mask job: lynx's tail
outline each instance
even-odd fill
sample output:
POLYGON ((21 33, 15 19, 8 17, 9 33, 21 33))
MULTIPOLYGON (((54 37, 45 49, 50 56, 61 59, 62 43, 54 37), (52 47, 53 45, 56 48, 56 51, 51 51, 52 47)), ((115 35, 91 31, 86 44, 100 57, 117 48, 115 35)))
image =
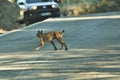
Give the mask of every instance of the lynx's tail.
POLYGON ((62 33, 66 32, 64 31, 63 29, 62 33))

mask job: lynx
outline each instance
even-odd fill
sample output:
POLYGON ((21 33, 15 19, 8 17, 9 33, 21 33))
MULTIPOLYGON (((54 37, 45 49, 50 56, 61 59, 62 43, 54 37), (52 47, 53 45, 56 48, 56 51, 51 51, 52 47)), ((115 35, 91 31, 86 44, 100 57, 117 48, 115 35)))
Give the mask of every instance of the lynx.
POLYGON ((66 51, 67 49, 68 51, 68 48, 64 41, 63 42, 63 37, 62 37, 65 31, 64 30, 61 32, 55 31, 53 32, 43 33, 42 29, 40 32, 38 29, 37 36, 38 37, 40 38, 40 43, 36 49, 34 50, 39 50, 43 45, 44 47, 45 42, 51 42, 52 46, 53 44, 54 50, 57 50, 57 48, 53 40, 55 40, 56 39, 61 45, 60 51, 64 46, 66 51))

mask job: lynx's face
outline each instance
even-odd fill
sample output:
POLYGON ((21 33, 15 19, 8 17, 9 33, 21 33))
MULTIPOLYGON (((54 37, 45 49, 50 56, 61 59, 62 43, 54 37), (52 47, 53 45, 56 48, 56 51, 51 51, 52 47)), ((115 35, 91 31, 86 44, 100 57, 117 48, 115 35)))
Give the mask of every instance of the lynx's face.
POLYGON ((42 31, 38 31, 37 33, 37 37, 42 38, 43 38, 43 34, 42 31))

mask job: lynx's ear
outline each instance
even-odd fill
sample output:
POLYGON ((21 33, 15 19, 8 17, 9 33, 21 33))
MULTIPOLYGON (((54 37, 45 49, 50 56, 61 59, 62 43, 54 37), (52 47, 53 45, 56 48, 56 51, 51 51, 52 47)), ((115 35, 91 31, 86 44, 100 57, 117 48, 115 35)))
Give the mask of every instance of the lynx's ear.
POLYGON ((40 33, 43 33, 42 29, 40 33))
POLYGON ((41 33, 39 30, 36 32, 41 33))
POLYGON ((42 31, 38 30, 39 31, 37 32, 42 34, 44 32, 41 30, 42 31))

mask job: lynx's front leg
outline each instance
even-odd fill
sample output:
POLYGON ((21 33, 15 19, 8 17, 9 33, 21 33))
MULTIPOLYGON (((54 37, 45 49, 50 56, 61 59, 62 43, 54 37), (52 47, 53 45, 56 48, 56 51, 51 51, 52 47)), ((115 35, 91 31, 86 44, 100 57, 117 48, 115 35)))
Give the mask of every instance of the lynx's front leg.
POLYGON ((35 48, 35 50, 39 50, 43 45, 44 47, 44 42, 42 42, 38 45, 39 46, 35 48))

